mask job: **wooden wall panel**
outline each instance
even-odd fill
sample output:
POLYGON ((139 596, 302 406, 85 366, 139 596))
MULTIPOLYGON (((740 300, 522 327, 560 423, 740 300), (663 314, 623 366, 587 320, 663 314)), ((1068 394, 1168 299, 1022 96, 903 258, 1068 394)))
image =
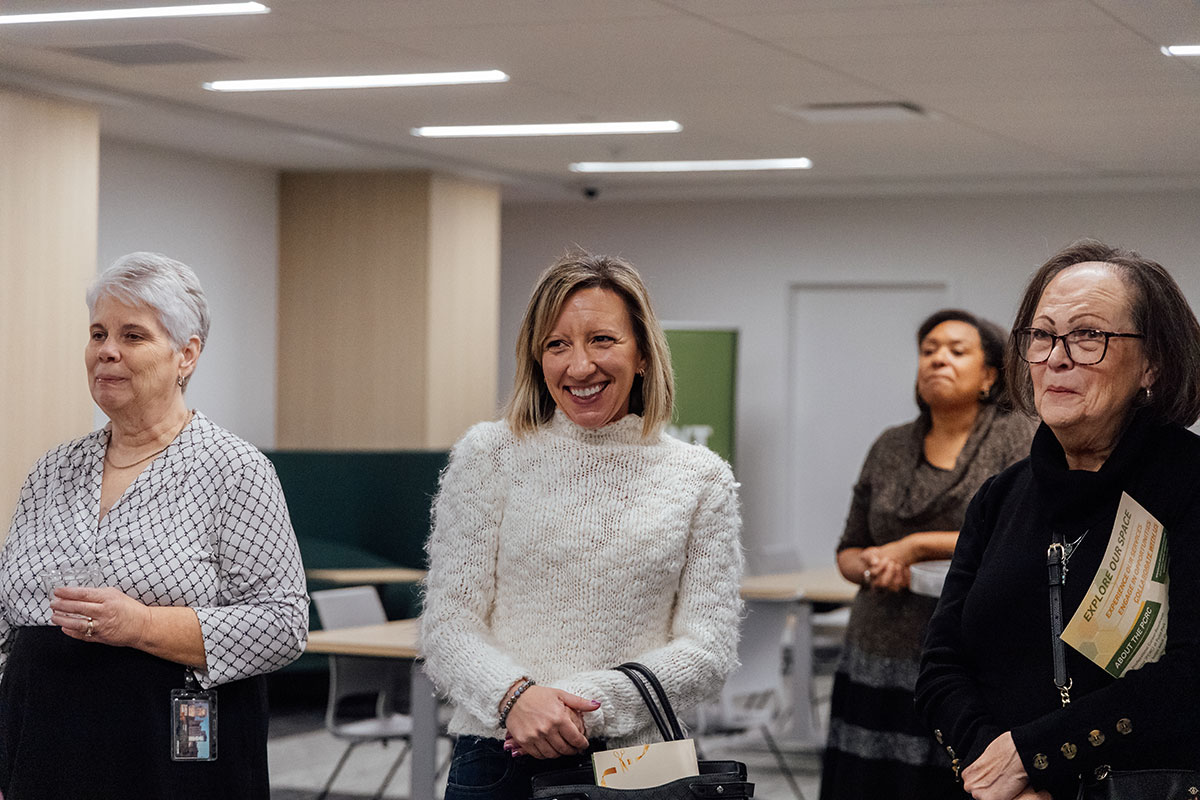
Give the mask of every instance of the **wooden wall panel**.
POLYGON ((473 422, 496 417, 495 399, 497 382, 500 248, 500 192, 498 186, 438 176, 432 182, 427 340, 429 370, 427 384, 425 446, 440 448, 451 446, 473 422))
POLYGON ((82 434, 92 427, 92 408, 83 362, 88 320, 83 293, 96 272, 99 129, 97 113, 87 107, 0 89, 0 419, 0 515, 0 540, 5 536, 20 485, 33 462, 51 446, 82 434))
POLYGON ((277 448, 332 449, 376 449, 420 447, 424 444, 426 351, 429 176, 425 173, 284 173, 280 180, 280 235, 277 448))

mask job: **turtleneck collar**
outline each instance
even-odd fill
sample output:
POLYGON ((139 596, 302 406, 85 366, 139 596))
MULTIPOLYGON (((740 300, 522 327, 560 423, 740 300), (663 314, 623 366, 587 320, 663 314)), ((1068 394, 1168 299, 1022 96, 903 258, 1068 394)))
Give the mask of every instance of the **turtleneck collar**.
POLYGON ((545 429, 552 434, 591 444, 638 444, 645 443, 642 434, 643 419, 638 415, 630 413, 620 419, 596 429, 585 428, 572 421, 561 409, 557 409, 545 429))
MULTIPOLYGON (((935 509, 957 501, 957 490, 965 480, 979 481, 969 475, 978 451, 989 434, 997 415, 997 408, 993 405, 984 405, 979 410, 968 438, 957 457, 954 467, 948 470, 927 466, 945 476, 944 480, 933 482, 910 481, 896 510, 897 517, 905 521, 912 520, 928 515, 935 509)), ((907 444, 908 456, 914 471, 922 464, 928 465, 925 455, 924 440, 931 427, 931 420, 928 414, 922 414, 912 427, 912 434, 907 444)))
POLYGON ((1036 481, 1054 515, 1069 518, 1081 518, 1080 514, 1088 514, 1110 499, 1115 491, 1120 491, 1128 480, 1130 469, 1138 463, 1146 442, 1156 425, 1149 411, 1139 409, 1134 411, 1131 419, 1113 451, 1098 471, 1069 470, 1063 448, 1050 428, 1044 422, 1038 427, 1031 448, 1031 467, 1036 481))

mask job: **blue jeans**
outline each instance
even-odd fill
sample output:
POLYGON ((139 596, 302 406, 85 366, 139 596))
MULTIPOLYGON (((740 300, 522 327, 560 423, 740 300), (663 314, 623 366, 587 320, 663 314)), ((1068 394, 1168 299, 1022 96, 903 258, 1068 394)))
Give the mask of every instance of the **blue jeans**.
POLYGON ((550 771, 585 767, 591 769, 591 751, 605 749, 604 742, 594 741, 588 751, 582 754, 551 759, 536 759, 530 756, 513 757, 503 749, 503 741, 496 739, 460 735, 454 747, 444 800, 478 800, 483 797, 492 800, 528 800, 531 793, 531 781, 533 776, 550 771))

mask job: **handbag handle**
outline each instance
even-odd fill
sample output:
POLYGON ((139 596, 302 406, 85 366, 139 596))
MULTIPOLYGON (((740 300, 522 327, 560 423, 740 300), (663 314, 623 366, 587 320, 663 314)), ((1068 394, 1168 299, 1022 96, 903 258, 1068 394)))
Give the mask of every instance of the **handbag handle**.
POLYGON ((656 675, 645 665, 635 662, 627 662, 615 668, 627 676, 634 685, 641 696, 662 736, 665 741, 677 741, 685 738, 682 729, 665 691, 656 675))
POLYGON ((1047 561, 1051 624, 1051 639, 1054 673, 1054 683, 1060 693, 1061 702, 1064 707, 1071 703, 1070 693, 1073 683, 1067 672, 1065 648, 1061 636, 1063 629, 1063 613, 1061 597, 1062 588, 1066 578, 1066 554, 1061 533, 1054 531, 1052 535, 1052 542, 1047 551, 1047 561))
POLYGON ((669 725, 676 740, 685 739, 683 731, 665 690, 655 673, 646 666, 637 662, 628 662, 631 668, 641 673, 642 677, 650 684, 663 710, 665 718, 669 725))

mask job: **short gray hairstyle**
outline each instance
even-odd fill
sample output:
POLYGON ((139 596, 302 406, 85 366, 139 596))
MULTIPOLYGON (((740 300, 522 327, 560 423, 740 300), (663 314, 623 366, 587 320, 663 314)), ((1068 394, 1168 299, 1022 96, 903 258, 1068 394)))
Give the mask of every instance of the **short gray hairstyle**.
POLYGON ((120 257, 91 284, 86 295, 89 313, 94 313, 96 303, 102 297, 110 297, 124 304, 146 306, 154 311, 176 350, 181 351, 193 335, 199 337, 202 350, 208 338, 210 319, 208 304, 204 292, 194 271, 185 264, 158 253, 146 252, 135 252, 120 257))

